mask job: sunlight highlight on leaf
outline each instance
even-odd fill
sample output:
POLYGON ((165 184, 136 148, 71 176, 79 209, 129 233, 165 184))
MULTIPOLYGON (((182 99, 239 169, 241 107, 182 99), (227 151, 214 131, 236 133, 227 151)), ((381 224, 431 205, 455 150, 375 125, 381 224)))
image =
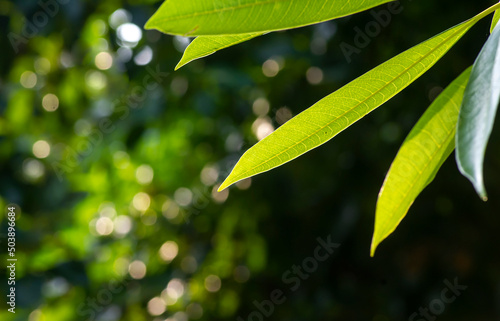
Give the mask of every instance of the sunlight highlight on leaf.
POLYGON ((476 22, 492 11, 492 7, 484 12, 402 53, 377 67, 328 96, 286 123, 271 134, 248 150, 241 158, 229 176, 223 183, 219 191, 240 180, 269 170, 288 162, 314 148, 326 142, 376 108, 383 104, 417 79, 437 62, 476 22))
POLYGON ((158 10, 145 25, 146 29, 157 29, 165 33, 188 36, 213 35, 228 35, 245 33, 262 32, 290 29, 334 19, 366 10, 394 0, 317 0, 313 1, 307 0, 224 0, 210 1, 188 0, 169 0, 164 2, 158 10))
POLYGON ((185 50, 182 58, 175 68, 176 70, 194 60, 205 57, 214 53, 219 50, 232 46, 259 36, 264 33, 250 33, 248 34, 244 34, 216 36, 200 36, 194 39, 190 44, 185 50))
POLYGON ((495 11, 494 16, 493 16, 490 28, 490 33, 493 33, 493 31, 497 24, 500 19, 500 10, 496 10, 498 11, 495 11))

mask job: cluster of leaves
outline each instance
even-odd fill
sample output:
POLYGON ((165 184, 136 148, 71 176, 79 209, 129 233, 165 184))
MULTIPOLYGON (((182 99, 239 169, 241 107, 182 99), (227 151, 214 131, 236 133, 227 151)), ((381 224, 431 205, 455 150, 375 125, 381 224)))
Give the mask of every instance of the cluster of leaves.
MULTIPOLYGON (((420 192, 433 180, 438 170, 455 148, 458 168, 473 184, 480 197, 487 201, 482 169, 487 142, 491 133, 500 96, 499 28, 494 28, 500 17, 496 12, 491 27, 491 36, 485 44, 472 68, 467 69, 449 85, 429 107, 403 143, 387 175, 379 195, 371 253, 372 257, 378 245, 395 230, 420 192)), ((470 19, 447 30, 392 58, 324 98, 289 121, 248 150, 241 158, 219 189, 222 190, 241 180, 272 169, 290 161, 327 141, 393 97, 421 76, 446 54, 477 22, 500 8, 500 4, 496 4, 470 19)), ((269 32, 289 29, 310 25, 360 12, 391 1, 389 0, 354 0, 350 1, 330 0, 274 0, 232 0, 207 2, 171 0, 165 2, 146 24, 146 28, 154 28, 168 34, 198 37, 188 46, 176 68, 225 48, 251 39, 269 32)))

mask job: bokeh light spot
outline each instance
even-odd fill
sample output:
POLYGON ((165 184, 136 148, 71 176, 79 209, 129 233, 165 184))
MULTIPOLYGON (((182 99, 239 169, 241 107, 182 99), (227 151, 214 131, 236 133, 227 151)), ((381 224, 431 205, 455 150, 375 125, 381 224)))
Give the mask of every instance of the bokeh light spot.
POLYGON ((186 312, 190 320, 191 319, 196 320, 201 318, 203 315, 203 309, 201 305, 197 303, 190 303, 186 308, 186 312))
POLYGON ((280 69, 280 67, 277 61, 273 59, 269 59, 265 61, 262 66, 262 70, 263 74, 267 77, 275 77, 278 73, 280 69))
POLYGON ((34 67, 36 72, 41 75, 45 75, 49 73, 51 68, 51 64, 49 60, 47 58, 41 57, 37 59, 36 59, 34 63, 34 67))
POLYGON ((136 25, 132 23, 124 23, 117 28, 117 34, 118 38, 122 41, 124 46, 131 47, 135 47, 141 39, 142 37, 142 30, 136 25))
POLYGON ((174 36, 173 41, 174 46, 176 49, 177 50, 182 53, 187 47, 190 44, 191 40, 189 37, 178 36, 174 36))
POLYGON ((152 167, 144 164, 138 167, 135 173, 138 183, 142 185, 147 185, 151 183, 153 179, 154 175, 154 172, 152 167))
POLYGON ((114 203, 110 202, 103 202, 99 207, 98 211, 100 216, 103 217, 107 217, 111 219, 113 219, 116 217, 117 213, 115 208, 114 203))
POLYGON ((181 268, 184 272, 189 273, 193 273, 197 270, 198 266, 198 263, 196 259, 192 256, 187 256, 183 258, 181 262, 181 268))
POLYGON ((130 164, 130 157, 127 152, 122 151, 118 151, 113 154, 113 161, 115 166, 120 169, 126 169, 130 164))
POLYGON ((97 54, 95 58, 95 64, 98 69, 102 70, 106 70, 112 67, 113 62, 113 58, 110 53, 106 52, 101 52, 97 54))
POLYGON ((97 19, 92 22, 92 28, 96 36, 100 37, 105 35, 107 31, 107 27, 106 23, 102 20, 101 19, 97 19))
POLYGON ((205 166, 201 172, 200 177, 201 182, 205 185, 207 186, 211 186, 216 183, 218 179, 219 173, 218 169, 214 166, 205 166))
POLYGON ((93 89, 96 90, 100 90, 106 87, 107 85, 107 81, 106 76, 101 72, 97 71, 93 70, 95 71, 91 71, 87 72, 85 79, 88 86, 93 89))
POLYGON ((27 158, 23 163, 23 173, 25 177, 26 178, 31 181, 35 181, 37 180, 43 176, 45 172, 45 168, 43 164, 39 161, 35 159, 27 158))
POLYGON ((21 74, 20 81, 21 85, 26 88, 34 88, 37 83, 37 76, 34 72, 30 71, 26 71, 21 74))
POLYGON ((37 310, 32 311, 29 315, 28 321, 45 321, 46 319, 43 314, 41 310, 39 309, 35 309, 37 310))
POLYGON ((176 242, 172 241, 166 241, 161 247, 159 251, 159 254, 162 260, 166 262, 171 262, 178 254, 178 246, 176 242))
POLYGON ((267 99, 263 98, 259 98, 255 100, 252 106, 252 111, 253 109, 254 114, 260 117, 266 116, 269 112, 270 108, 270 105, 267 99))
POLYGON ((221 184, 218 184, 214 186, 212 190, 212 196, 213 200, 217 203, 222 203, 226 201, 229 195, 229 189, 224 189, 224 190, 219 192, 217 191, 221 184))
POLYGON ((154 297, 148 302, 147 307, 149 314, 153 316, 158 316, 162 314, 166 311, 166 306, 164 301, 159 297, 154 297))
POLYGON ((178 205, 174 202, 170 200, 166 200, 162 206, 162 212, 164 217, 170 220, 174 219, 179 215, 180 209, 178 205))
POLYGON ((260 118, 257 118, 252 125, 252 131, 259 141, 263 139, 273 132, 274 131, 274 127, 268 117, 264 117, 260 118))
POLYGON ((53 94, 49 93, 44 96, 42 100, 42 105, 45 110, 49 112, 52 112, 58 109, 59 105, 59 100, 57 96, 53 94))
POLYGON ((147 268, 146 267, 146 266, 143 261, 138 260, 134 260, 136 261, 131 262, 129 266, 129 273, 132 278, 137 279, 141 279, 145 277, 147 268))
POLYGON ((118 60, 123 63, 129 62, 132 59, 133 53, 132 49, 127 47, 120 47, 117 51, 117 60, 118 60))
POLYGON ((49 156, 50 154, 50 147, 49 143, 43 140, 39 140, 33 144, 32 151, 35 157, 36 156, 38 158, 45 158, 49 156))
POLYGON ((155 224, 157 220, 157 216, 156 212, 150 209, 141 214, 141 220, 144 225, 151 226, 155 224))
POLYGON ((128 268, 128 267, 130 263, 128 259, 124 257, 119 257, 121 258, 116 259, 113 264, 113 269, 117 274, 121 276, 125 276, 127 274, 128 268))
POLYGON ((183 281, 177 278, 173 278, 168 284, 166 290, 167 296, 168 296, 174 300, 178 300, 184 294, 185 288, 183 281))
POLYGON ((108 20, 109 23, 112 28, 115 29, 119 27, 121 25, 131 21, 132 17, 131 15, 127 10, 123 9, 118 9, 111 14, 108 20))
POLYGON ((283 107, 279 109, 278 110, 276 113, 276 121, 281 125, 285 123, 293 117, 291 110, 286 107, 283 107))
POLYGON ((129 216, 123 215, 119 215, 114 221, 114 230, 115 234, 119 236, 123 236, 130 232, 130 231, 132 227, 132 221, 129 216))
POLYGON ((181 187, 175 191, 174 196, 175 201, 181 206, 188 206, 192 201, 193 195, 191 191, 187 188, 185 188, 181 187))
POLYGON ((220 290, 221 286, 221 280, 218 276, 214 275, 210 275, 206 277, 204 283, 206 290, 210 292, 216 292, 220 290))
POLYGON ((320 84, 323 80, 323 76, 324 78, 323 72, 320 68, 316 67, 311 67, 307 70, 306 75, 307 81, 311 84, 315 85, 320 84))
POLYGON ((146 46, 134 57, 134 61, 136 65, 143 66, 148 64, 152 61, 153 55, 153 51, 150 46, 146 46))
POLYGON ((248 280, 250 276, 250 271, 246 266, 240 265, 235 268, 233 273, 234 277, 235 280, 240 283, 244 283, 244 282, 248 281, 248 280))
POLYGON ((112 220, 110 218, 106 217, 100 217, 96 222, 96 232, 100 235, 106 236, 112 233, 114 228, 114 224, 112 220))
POLYGON ((235 184, 238 189, 242 190, 246 190, 251 187, 252 180, 251 178, 247 178, 240 181, 235 184))
POLYGON ((151 203, 151 201, 150 197, 147 193, 141 192, 140 192, 136 194, 133 199, 133 207, 139 211, 146 211, 149 207, 151 203))

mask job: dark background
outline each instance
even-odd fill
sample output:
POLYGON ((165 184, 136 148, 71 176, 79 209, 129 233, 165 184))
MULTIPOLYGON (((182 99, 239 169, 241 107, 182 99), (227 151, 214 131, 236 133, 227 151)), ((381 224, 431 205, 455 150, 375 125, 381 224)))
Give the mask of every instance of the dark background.
MULTIPOLYGON (((265 98, 271 107, 266 119, 279 127, 278 109, 286 107, 295 115, 353 79, 395 55, 489 7, 494 1, 402 1, 403 10, 348 63, 340 48, 342 41, 353 46, 357 28, 362 29, 375 18, 368 12, 311 27, 269 34, 194 62, 174 72, 186 40, 143 30, 144 24, 160 3, 153 1, 59 1, 57 13, 14 51, 8 33, 22 34, 26 19, 30 22, 42 8, 36 1, 4 1, 0 2, 0 31, 3 46, 0 63, 0 205, 5 214, 9 203, 17 205, 17 305, 15 317, 6 311, 7 280, 2 279, 1 320, 156 320, 274 320, 409 320, 412 314, 440 299, 446 280, 468 286, 436 317, 440 320, 498 320, 500 316, 500 271, 498 246, 500 239, 500 131, 496 125, 486 154, 485 177, 490 199, 486 204, 477 197, 471 184, 459 174, 452 155, 429 187, 418 198, 397 230, 378 249, 374 259, 369 256, 377 193, 402 141, 439 91, 471 64, 489 34, 490 16, 476 25, 437 65, 405 91, 321 147, 284 166, 253 178, 249 189, 231 187, 229 195, 212 193, 241 154, 258 141, 251 127, 258 116, 251 111, 255 99, 265 98), (341 245, 294 291, 282 279, 283 273, 312 256, 320 238, 328 238, 341 245), (118 9, 127 10, 131 22, 142 29, 142 38, 133 49, 123 49, 116 29, 110 26, 110 16, 118 9), (249 316, 258 301, 269 300, 273 289, 283 289, 286 299, 269 317, 249 316), (135 97, 150 69, 169 73, 140 99, 135 97), (157 254, 166 241, 176 242, 179 251, 170 263, 157 254), (261 68, 267 59, 285 63, 275 77, 265 77, 261 68), (110 69, 98 70, 94 58, 101 52, 109 52, 114 59, 110 69), (37 159, 32 146, 41 139, 51 146, 49 157, 37 159), (47 93, 57 95, 60 104, 54 112, 45 111, 41 103, 47 93), (311 84, 305 75, 311 66, 321 69, 324 76, 321 84, 311 84), (133 59, 148 46, 154 55, 147 65, 136 64, 133 59), (98 132, 104 118, 113 126, 96 141, 85 134, 98 132), (130 278, 135 266, 147 266, 145 277, 130 278), (161 316, 151 315, 161 299, 169 304, 161 316), (21 79, 33 79, 34 72, 37 81, 33 88, 26 88, 21 79), (130 61, 125 60, 127 51, 133 53, 130 61), (54 168, 65 169, 59 177, 54 168), (143 178, 154 172, 152 181, 143 178), (88 299, 97 303, 90 309, 88 299)), ((2 215, 0 227, 2 262, 6 261, 6 216, 2 215)), ((2 275, 8 275, 4 263, 0 267, 2 275)), ((412 320, 427 320, 419 315, 412 320)))

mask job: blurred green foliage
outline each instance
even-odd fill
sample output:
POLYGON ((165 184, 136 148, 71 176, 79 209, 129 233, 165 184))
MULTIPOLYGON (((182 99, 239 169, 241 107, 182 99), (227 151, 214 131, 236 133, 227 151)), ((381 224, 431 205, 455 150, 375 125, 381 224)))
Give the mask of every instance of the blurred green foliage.
MULTIPOLYGON (((374 19, 368 12, 307 28, 270 34, 218 53, 172 72, 188 42, 186 38, 166 36, 141 28, 160 4, 155 1, 106 1, 58 0, 58 12, 26 37, 26 22, 41 18, 43 10, 37 0, 1 1, 0 25, 4 48, 0 62, 0 205, 17 204, 17 314, 8 313, 6 304, 0 311, 0 320, 177 320, 233 320, 246 317, 277 288, 283 290, 287 300, 276 308, 271 320, 405 320, 440 295, 444 280, 457 279, 469 288, 439 316, 439 320, 491 320, 500 317, 500 259, 497 254, 500 199, 500 135, 497 127, 494 131, 484 170, 491 201, 483 205, 450 158, 434 181, 419 198, 396 233, 381 246, 375 258, 368 257, 376 194, 402 141, 437 93, 471 64, 488 35, 489 21, 480 22, 436 67, 407 90, 331 142, 288 165, 218 195, 214 191, 243 151, 256 143, 261 124, 276 126, 346 83, 398 53, 492 5, 489 1, 403 1, 404 10, 347 64, 339 45, 343 42, 352 44, 357 30, 374 19), (281 275, 313 254, 318 238, 328 236, 341 246, 292 292, 281 275), (263 67, 271 58, 280 68, 273 77, 265 76, 263 67), (12 33, 26 38, 19 46, 11 46, 12 33)), ((1 262, 6 262, 6 215, 0 217, 1 262)), ((6 280, 0 280, 3 298, 8 294, 6 280)), ((6 264, 2 263, 0 271, 7 276, 6 264)))

